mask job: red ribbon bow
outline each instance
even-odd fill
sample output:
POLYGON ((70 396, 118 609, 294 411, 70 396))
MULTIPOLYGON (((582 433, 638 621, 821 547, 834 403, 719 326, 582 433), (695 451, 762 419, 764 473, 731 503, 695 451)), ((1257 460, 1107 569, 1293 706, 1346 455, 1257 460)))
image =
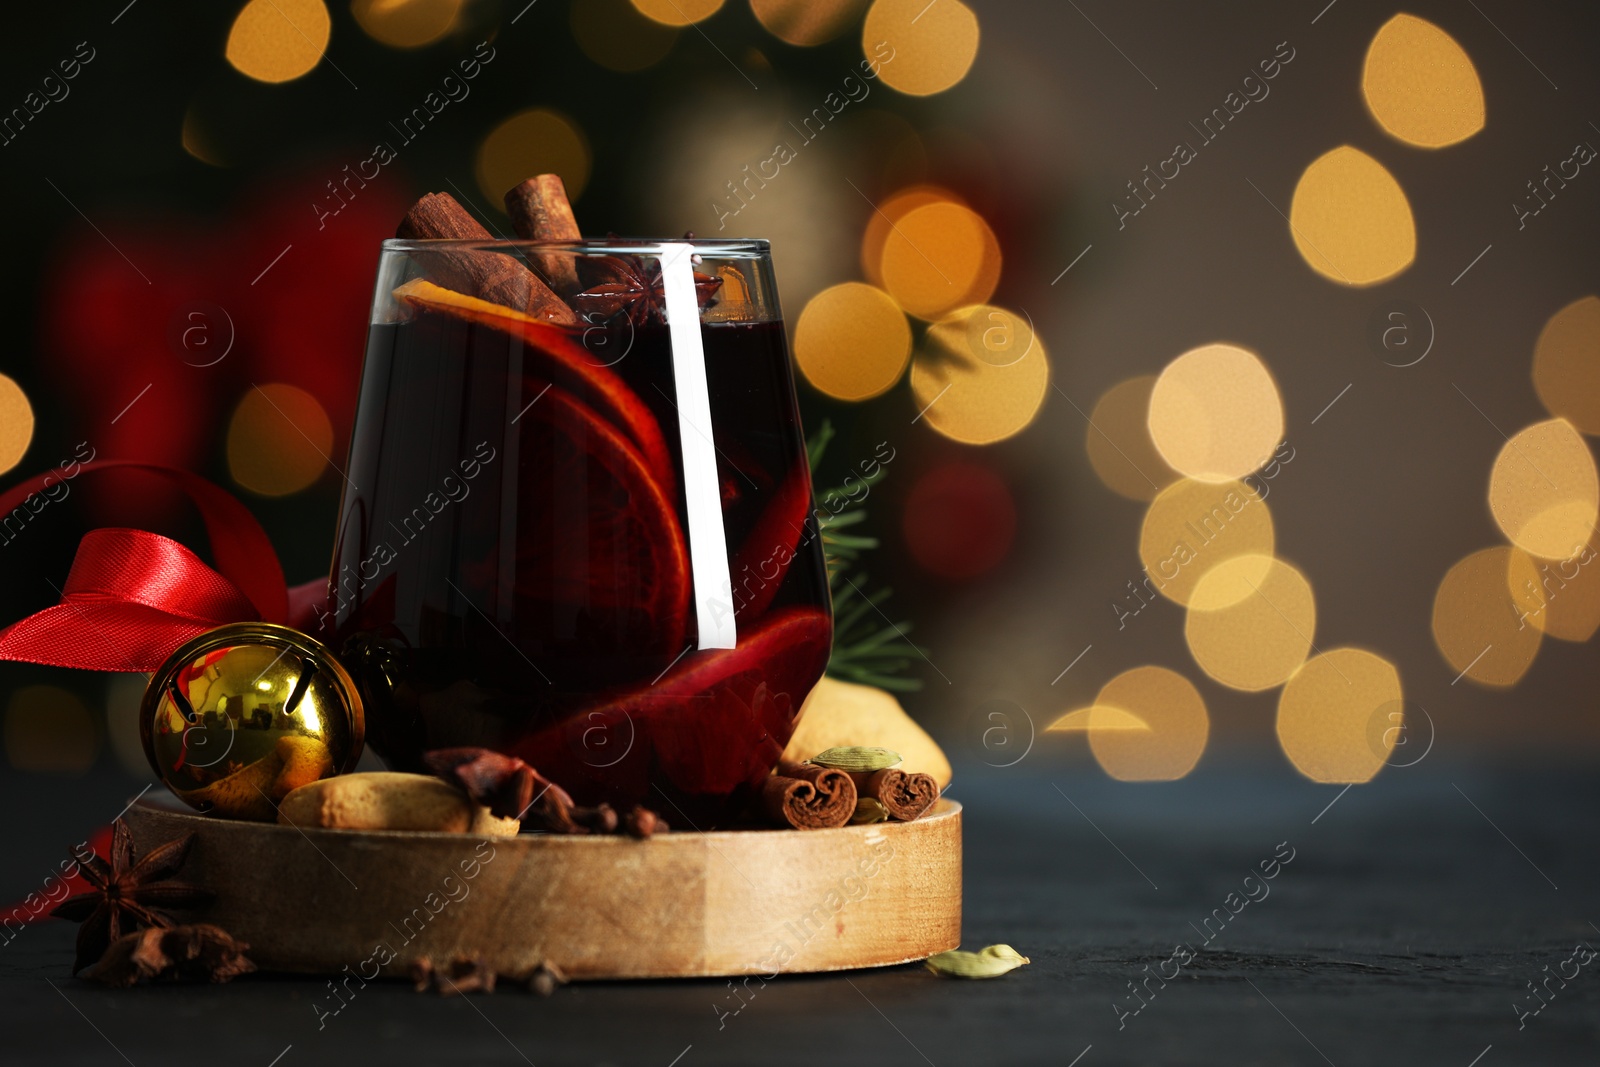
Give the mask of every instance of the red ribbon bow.
MULTIPOLYGON (((238 621, 301 622, 307 620, 324 581, 287 589, 277 555, 260 524, 239 500, 204 478, 179 468, 134 461, 100 461, 82 464, 79 475, 112 470, 137 470, 166 477, 194 503, 206 526, 216 568, 207 565, 185 546, 167 537, 141 530, 108 527, 92 531, 82 538, 59 602, 0 631, 0 659, 93 670, 127 672, 156 670, 181 644, 219 625, 238 621)), ((50 474, 25 481, 0 497, 0 521, 4 521, 60 475, 50 474)))

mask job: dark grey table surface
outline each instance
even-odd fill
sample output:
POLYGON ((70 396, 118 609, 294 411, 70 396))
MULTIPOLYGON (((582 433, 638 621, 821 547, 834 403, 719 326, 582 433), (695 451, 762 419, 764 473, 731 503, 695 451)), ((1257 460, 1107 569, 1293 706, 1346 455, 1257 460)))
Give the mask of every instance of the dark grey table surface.
MULTIPOLYGON (((1600 1062, 1600 958, 1580 965, 1579 943, 1600 947, 1600 778, 1573 772, 1496 771, 1433 760, 1343 792, 1273 768, 1211 766, 1176 784, 1120 785, 1095 772, 959 767, 956 795, 966 803, 965 944, 1011 943, 1033 964, 994 982, 943 981, 917 966, 774 981, 742 1004, 720 980, 575 984, 544 1000, 518 990, 441 1001, 398 983, 370 985, 320 1030, 313 1004, 326 991, 320 981, 254 976, 228 986, 105 990, 68 977, 74 928, 55 920, 25 929, 0 950, 0 1063, 305 1065, 310 1064, 636 1064, 652 1067, 782 1063, 1075 1064, 1431 1064, 1486 1067, 1600 1062), (1245 879, 1261 862, 1294 853, 1271 882, 1245 879), (1172 961, 1177 944, 1195 950, 1187 964, 1172 961)), ((65 808, 77 824, 41 798, 42 781, 0 780, 8 820, 3 887, 11 900, 40 885, 70 835, 117 810, 118 783, 82 786, 65 808), (29 815, 50 808, 48 825, 29 815)))

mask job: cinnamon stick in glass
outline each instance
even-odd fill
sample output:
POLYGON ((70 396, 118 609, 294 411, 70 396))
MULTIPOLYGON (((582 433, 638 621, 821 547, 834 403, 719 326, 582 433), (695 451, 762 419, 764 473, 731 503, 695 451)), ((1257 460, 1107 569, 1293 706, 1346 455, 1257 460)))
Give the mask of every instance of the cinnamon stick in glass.
MULTIPOLYGON (((413 256, 436 282, 447 288, 525 312, 540 319, 562 325, 575 325, 579 321, 575 312, 525 265, 509 256, 484 251, 416 252, 413 256)), ((494 238, 451 195, 434 192, 421 198, 409 209, 397 230, 397 238, 418 240, 437 239, 490 241, 494 238)))
MULTIPOLYGON (((554 174, 542 174, 526 180, 505 194, 504 201, 516 232, 523 239, 533 241, 576 241, 582 237, 561 177, 554 174)), ((555 253, 532 255, 533 264, 552 290, 568 300, 582 288, 577 273, 577 256, 555 253)))

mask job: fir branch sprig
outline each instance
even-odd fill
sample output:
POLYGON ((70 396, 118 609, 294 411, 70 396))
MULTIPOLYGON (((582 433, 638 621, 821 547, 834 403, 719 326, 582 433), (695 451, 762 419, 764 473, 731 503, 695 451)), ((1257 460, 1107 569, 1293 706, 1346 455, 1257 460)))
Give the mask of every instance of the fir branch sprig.
MULTIPOLYGON (((817 510, 835 616, 834 647, 826 672, 831 676, 888 690, 911 691, 921 689, 922 681, 905 673, 922 651, 908 639, 911 623, 890 621, 881 606, 893 593, 886 585, 871 590, 866 573, 860 572, 859 581, 848 573, 860 560, 863 553, 879 547, 878 538, 845 531, 866 521, 866 509, 858 506, 832 513, 834 501, 859 501, 887 474, 887 467, 880 465, 871 474, 853 474, 845 481, 854 483, 816 493, 823 506, 817 510)), ((814 473, 835 433, 830 421, 824 420, 807 444, 808 459, 814 473)))

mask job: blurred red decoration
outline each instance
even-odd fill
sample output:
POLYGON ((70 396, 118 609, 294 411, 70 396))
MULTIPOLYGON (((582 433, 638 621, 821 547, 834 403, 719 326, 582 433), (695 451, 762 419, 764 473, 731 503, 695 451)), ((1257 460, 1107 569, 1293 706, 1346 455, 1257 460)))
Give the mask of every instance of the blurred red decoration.
POLYGON ((1007 556, 1014 539, 1017 517, 1013 495, 1004 481, 988 467, 973 462, 955 461, 938 466, 924 473, 913 485, 903 511, 903 534, 912 556, 924 569, 950 580, 969 580, 992 570, 1007 556))
MULTIPOLYGON (((216 224, 174 216, 119 220, 107 209, 84 205, 104 235, 85 225, 64 240, 45 272, 40 337, 47 368, 74 417, 73 437, 87 441, 96 456, 204 470, 217 454, 216 441, 239 398, 257 382, 294 384, 319 398, 333 421, 336 439, 331 459, 341 466, 357 390, 379 241, 390 236, 407 200, 389 175, 359 188, 353 180, 342 186, 344 208, 330 215, 328 179, 344 177, 330 164, 326 178, 305 174, 271 181, 216 224)), ((173 503, 170 488, 154 480, 145 485, 136 477, 90 490, 92 518, 102 521, 111 513, 135 525, 156 524, 173 503)))
POLYGON ((20 927, 47 917, 54 906, 69 897, 92 891, 94 887, 82 874, 82 866, 76 857, 92 854, 104 860, 109 857, 112 829, 109 824, 98 828, 83 841, 69 850, 71 858, 60 862, 55 870, 50 871, 39 888, 17 903, 0 909, 0 942, 7 943, 16 936, 20 927))

